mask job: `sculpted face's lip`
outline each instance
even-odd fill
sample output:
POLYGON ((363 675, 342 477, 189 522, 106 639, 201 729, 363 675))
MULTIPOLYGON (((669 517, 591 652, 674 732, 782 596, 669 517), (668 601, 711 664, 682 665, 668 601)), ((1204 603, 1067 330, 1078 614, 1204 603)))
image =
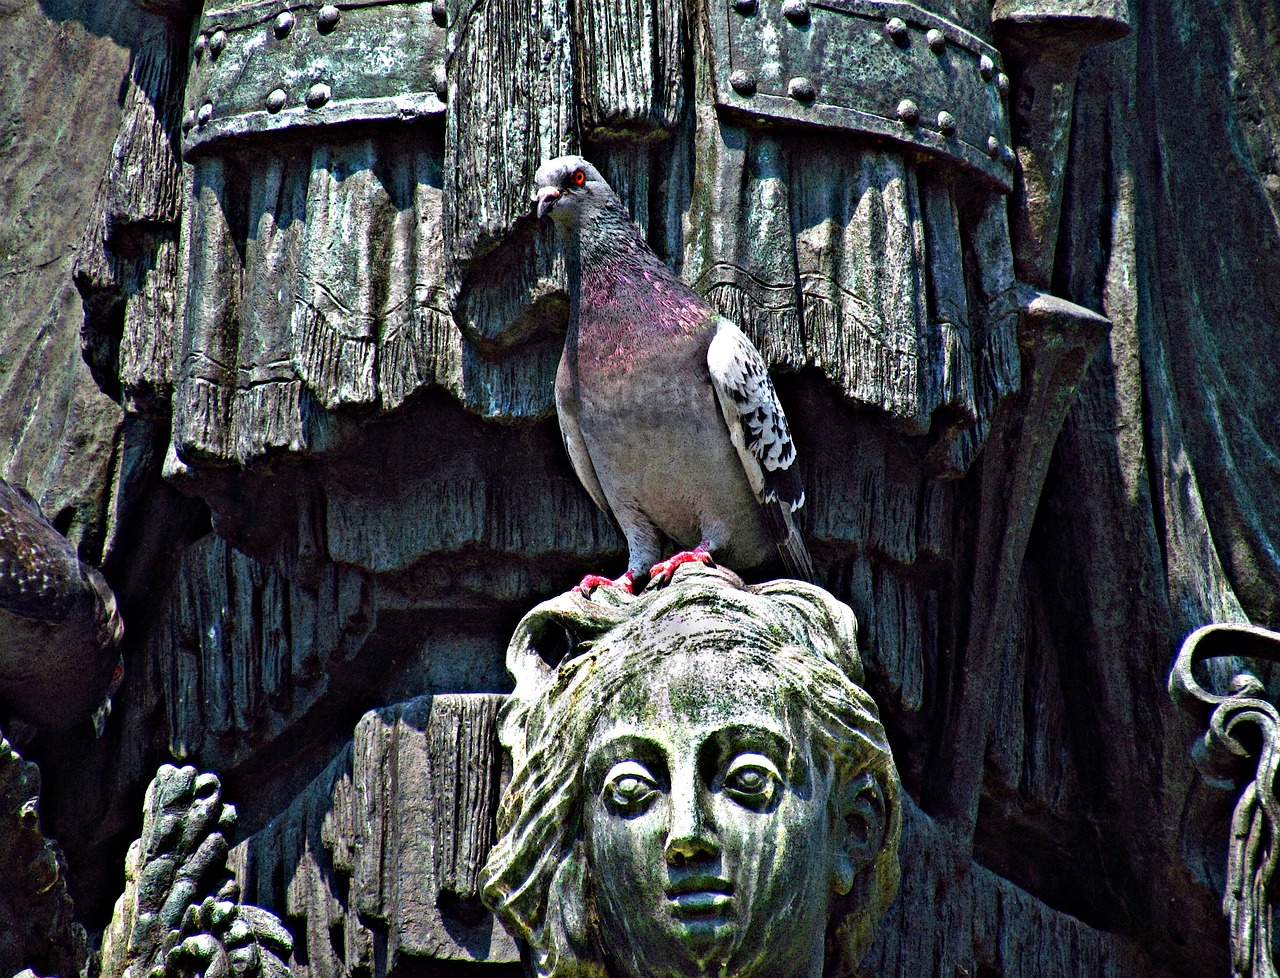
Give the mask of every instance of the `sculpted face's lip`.
POLYGON ((732 900, 733 886, 731 882, 718 876, 689 876, 678 880, 667 887, 667 899, 674 903, 677 909, 690 913, 705 913, 723 908, 732 900))
POLYGON ((669 899, 677 911, 686 914, 713 914, 726 908, 732 901, 732 897, 726 893, 709 891, 694 892, 673 896, 669 899))

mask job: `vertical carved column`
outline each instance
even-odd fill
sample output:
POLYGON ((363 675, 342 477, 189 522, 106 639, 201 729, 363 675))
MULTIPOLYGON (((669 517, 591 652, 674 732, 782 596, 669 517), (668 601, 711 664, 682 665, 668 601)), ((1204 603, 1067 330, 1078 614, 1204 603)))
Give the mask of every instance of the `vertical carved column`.
POLYGON ((511 963, 520 959, 513 941, 479 901, 478 874, 493 841, 502 765, 496 730, 496 713, 506 697, 494 694, 427 695, 367 713, 357 725, 353 741, 286 811, 232 853, 246 896, 286 917, 307 953, 290 963, 301 978, 366 969, 376 978, 425 961, 511 963))
POLYGON ((998 0, 991 13, 1001 47, 1008 57, 1012 83, 1013 127, 1018 161, 1011 212, 1011 228, 1015 253, 1015 267, 1019 279, 1046 291, 1051 285, 1071 130, 1076 81, 1081 57, 1088 47, 1121 38, 1130 30, 1126 3, 1111 0, 998 0))

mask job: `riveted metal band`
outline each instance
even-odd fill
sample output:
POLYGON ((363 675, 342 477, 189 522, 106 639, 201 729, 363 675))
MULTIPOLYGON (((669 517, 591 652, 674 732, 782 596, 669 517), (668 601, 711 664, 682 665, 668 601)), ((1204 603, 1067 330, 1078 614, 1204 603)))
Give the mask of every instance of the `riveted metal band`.
POLYGON ((717 101, 720 106, 761 122, 788 122, 855 131, 883 137, 950 159, 994 183, 1004 193, 1012 188, 1011 153, 989 153, 993 139, 1000 150, 1009 145, 1010 133, 999 50, 943 18, 900 0, 807 0, 803 16, 797 16, 797 5, 773 0, 705 0, 710 3, 717 101))
POLYGON ((447 37, 430 0, 415 2, 291 2, 254 0, 209 9, 202 18, 192 51, 184 108, 194 124, 184 126, 184 156, 220 139, 303 126, 318 126, 352 121, 401 120, 445 112, 441 80, 444 70, 447 37))

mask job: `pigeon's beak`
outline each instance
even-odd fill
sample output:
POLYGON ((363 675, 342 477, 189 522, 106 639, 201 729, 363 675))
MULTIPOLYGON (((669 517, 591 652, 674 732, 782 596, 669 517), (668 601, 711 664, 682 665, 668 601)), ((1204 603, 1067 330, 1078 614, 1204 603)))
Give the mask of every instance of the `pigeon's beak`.
POLYGON ((537 204, 537 215, 539 219, 543 218, 550 209, 554 206, 561 196, 561 192, 556 186, 545 186, 538 189, 535 197, 537 204))
POLYGON ((102 702, 95 710, 92 716, 93 727, 95 732, 95 738, 100 739, 105 729, 107 718, 110 714, 112 710, 112 703, 109 695, 104 698, 102 702))

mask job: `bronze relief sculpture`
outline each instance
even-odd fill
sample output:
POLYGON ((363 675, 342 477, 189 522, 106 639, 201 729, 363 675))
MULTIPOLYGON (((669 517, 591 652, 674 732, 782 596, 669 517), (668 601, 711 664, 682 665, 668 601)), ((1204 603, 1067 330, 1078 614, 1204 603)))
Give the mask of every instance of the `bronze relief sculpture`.
POLYGON ((614 588, 563 596, 541 604, 523 619, 508 650, 508 665, 518 683, 501 716, 501 735, 514 767, 500 813, 500 834, 483 873, 483 896, 511 931, 529 943, 537 976, 595 975, 628 978, 722 974, 811 978, 848 973, 866 951, 879 917, 897 892, 901 799, 897 774, 875 703, 865 689, 852 612, 821 589, 792 580, 747 587, 731 572, 693 565, 679 569, 667 587, 653 586, 634 598, 614 588))
MULTIPOLYGON (((786 409, 809 499, 801 516, 819 580, 857 612, 862 661, 902 778, 901 885, 858 969, 866 974, 988 978, 1198 978, 1230 967, 1219 880, 1184 869, 1185 721, 1162 691, 1176 640, 1204 621, 1276 622, 1275 294, 1279 274, 1275 23, 1267 4, 1123 4, 1115 0, 601 0, 0 2, 0 28, 25 40, 0 88, 0 197, 20 218, 0 229, 0 476, 28 488, 86 565, 99 566, 121 604, 127 670, 106 735, 45 731, 20 751, 44 773, 40 834, 31 826, 35 781, 1 792, 18 847, 35 853, 13 911, 57 874, 38 904, 102 932, 146 783, 167 760, 216 773, 243 814, 223 872, 165 910, 200 967, 244 948, 225 903, 269 908, 298 940, 254 939, 300 975, 515 975, 522 952, 478 899, 505 772, 493 719, 508 693, 502 653, 522 612, 593 570, 621 570, 624 545, 582 490, 558 444, 551 393, 569 307, 568 268, 528 205, 539 160, 577 152, 596 163, 664 264, 751 338, 786 409)), ((680 857, 723 864, 678 880, 666 846, 638 833, 677 808, 676 772, 725 726, 716 702, 674 698, 692 686, 718 688, 761 729, 774 722, 796 757, 812 748, 809 721, 770 713, 778 665, 731 654, 653 655, 634 702, 609 706, 580 744, 585 926, 582 967, 624 973, 646 967, 617 948, 684 948, 674 966, 760 969, 773 953, 813 970, 817 938, 760 942, 748 911, 768 905, 768 888, 732 868, 753 817, 785 819, 797 839, 835 838, 849 826, 803 819, 794 766, 755 743, 699 775, 719 832, 680 857), (648 889, 611 886, 634 866, 658 867, 648 889), (611 760, 612 732, 652 746, 611 760), (692 952, 679 920, 706 931, 692 952)), ((832 974, 857 957, 832 930, 853 918, 838 865, 797 878, 832 974)), ((1240 809, 1247 833, 1200 832, 1234 854, 1237 880, 1269 874, 1265 767, 1240 809)), ((1264 885, 1233 891, 1232 930, 1259 972, 1267 949, 1264 885)), ((1244 679, 1215 711, 1242 735, 1270 717, 1256 684, 1244 679)), ((64 967, 0 953, 0 964, 64 967)))

